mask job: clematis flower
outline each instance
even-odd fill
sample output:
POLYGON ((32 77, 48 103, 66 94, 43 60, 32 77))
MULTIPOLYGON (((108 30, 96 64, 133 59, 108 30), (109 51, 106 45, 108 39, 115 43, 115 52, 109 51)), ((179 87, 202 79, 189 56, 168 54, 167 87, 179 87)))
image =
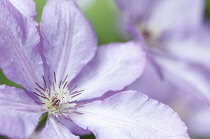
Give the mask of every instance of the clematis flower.
POLYGON ((69 0, 48 0, 43 12, 39 33, 32 14, 35 8, 29 8, 35 6, 33 2, 26 3, 30 0, 22 0, 24 6, 13 3, 16 1, 0 0, 0 67, 8 79, 22 86, 24 90, 17 88, 4 85, 0 85, 0 134, 12 138, 26 138, 30 137, 41 138, 52 138, 56 139, 73 138, 80 138, 71 132, 71 126, 79 129, 81 134, 88 130, 92 131, 97 138, 119 138, 120 135, 124 138, 143 138, 147 139, 152 138, 171 138, 188 139, 187 128, 176 113, 171 108, 136 91, 124 91, 103 100, 90 101, 103 95, 109 91, 119 91, 137 79, 142 74, 145 63, 145 53, 136 42, 119 43, 115 43, 104 46, 96 47, 97 41, 94 33, 89 23, 73 1, 69 0), (37 134, 33 134, 41 115, 47 112, 49 114, 47 122, 44 128, 37 134), (84 104, 85 99, 87 103, 84 104))
MULTIPOLYGON (((140 40, 140 42, 144 41, 148 55, 149 62, 147 64, 144 74, 134 83, 126 89, 134 89, 145 93, 152 98, 156 99, 169 105, 177 110, 188 126, 190 134, 196 135, 200 135, 205 132, 208 136, 207 126, 197 126, 202 124, 200 123, 196 123, 193 117, 199 117, 196 115, 201 115, 201 107, 209 109, 206 103, 210 102, 209 84, 210 82, 209 78, 210 68, 209 61, 210 57, 209 52, 210 48, 209 46, 210 28, 202 23, 203 18, 204 2, 203 0, 187 0, 179 1, 173 0, 169 1, 165 0, 116 0, 116 2, 124 14, 124 26, 134 39, 140 40), (195 129, 202 132, 198 134, 195 129), (193 124, 190 122, 194 121, 193 124)), ((204 125, 210 122, 208 119, 204 125)), ((209 115, 204 116, 209 118, 209 115)))

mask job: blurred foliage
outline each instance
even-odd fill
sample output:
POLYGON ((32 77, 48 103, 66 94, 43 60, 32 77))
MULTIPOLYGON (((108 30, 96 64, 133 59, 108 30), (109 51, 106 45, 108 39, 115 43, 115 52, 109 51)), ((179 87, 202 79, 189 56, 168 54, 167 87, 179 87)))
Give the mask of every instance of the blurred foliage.
POLYGON ((208 138, 196 137, 191 137, 191 139, 206 139, 208 138))
POLYGON ((2 136, 0 136, 0 139, 9 139, 9 138, 2 136))
POLYGON ((91 135, 81 136, 80 139, 95 139, 95 137, 92 133, 91 135))
POLYGON ((208 18, 210 18, 210 0, 206 0, 206 4, 205 13, 208 18))
POLYGON ((115 4, 110 0, 96 0, 94 4, 85 11, 84 10, 85 14, 89 20, 91 22, 96 33, 98 38, 99 44, 106 44, 112 42, 120 42, 124 40, 117 29, 117 18, 120 12, 119 11, 115 4))

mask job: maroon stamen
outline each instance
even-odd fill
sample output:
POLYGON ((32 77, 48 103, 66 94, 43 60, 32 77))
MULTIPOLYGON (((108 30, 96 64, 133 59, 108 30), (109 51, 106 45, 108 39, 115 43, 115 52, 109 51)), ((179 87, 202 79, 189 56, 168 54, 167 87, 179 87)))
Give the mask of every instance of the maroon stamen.
POLYGON ((78 111, 73 111, 71 112, 79 115, 82 115, 84 113, 76 112, 78 111))
POLYGON ((64 89, 66 85, 68 82, 65 82, 64 87, 63 85, 63 89, 64 89))
POLYGON ((34 94, 41 97, 40 95, 34 92, 33 91, 34 94))
POLYGON ((44 82, 45 88, 48 88, 46 82, 45 78, 44 77, 43 75, 42 77, 44 82))
POLYGON ((68 101, 69 104, 77 102, 77 100, 69 102, 68 101))
POLYGON ((84 105, 77 105, 74 107, 84 107, 84 105))
POLYGON ((63 81, 62 84, 65 82, 68 76, 68 74, 63 81))
POLYGON ((72 80, 68 86, 69 89, 71 86, 72 85, 76 82, 75 81, 74 79, 73 82, 72 80))
POLYGON ((54 80, 56 84, 56 75, 54 71, 54 80))
POLYGON ((36 82, 36 85, 41 89, 44 91, 46 90, 43 88, 36 82))
POLYGON ((56 98, 56 99, 57 100, 53 101, 52 106, 59 105, 56 103, 60 103, 60 100, 56 98))
POLYGON ((70 98, 73 98, 81 94, 82 93, 79 93, 75 95, 70 98))
POLYGON ((41 96, 43 98, 49 100, 47 97, 41 96))
POLYGON ((73 87, 69 92, 69 93, 76 89, 77 87, 77 85, 73 87))
POLYGON ((36 90, 42 95, 46 97, 44 93, 43 93, 39 90, 36 88, 34 89, 36 90))
POLYGON ((61 80, 59 84, 59 89, 60 89, 62 82, 61 80))
POLYGON ((46 104, 41 102, 36 101, 34 102, 41 104, 46 104))

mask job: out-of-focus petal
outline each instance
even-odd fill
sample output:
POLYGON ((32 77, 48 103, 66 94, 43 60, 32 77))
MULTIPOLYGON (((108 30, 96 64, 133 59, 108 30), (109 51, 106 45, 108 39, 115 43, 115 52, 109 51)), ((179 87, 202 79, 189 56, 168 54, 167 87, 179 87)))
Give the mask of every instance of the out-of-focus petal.
POLYGON ((210 136, 210 131, 209 133, 210 125, 210 118, 209 120, 210 114, 210 108, 209 106, 207 107, 199 107, 199 109, 197 109, 196 113, 192 113, 191 117, 190 115, 188 121, 188 125, 189 129, 192 133, 194 135, 202 137, 206 137, 209 138, 210 136))
MULTIPOLYGON (((145 29, 151 33, 152 33, 153 37, 156 38, 160 37, 163 33, 170 33, 170 35, 174 33, 178 33, 182 32, 183 33, 190 32, 193 30, 198 29, 198 27, 201 23, 202 22, 204 6, 204 0, 184 0, 180 1, 172 0, 116 0, 116 2, 120 8, 123 12, 126 18, 126 23, 129 24, 129 31, 133 31, 134 30, 130 29, 131 25, 137 29, 145 29)), ((165 35, 168 36, 168 34, 165 35)))
POLYGON ((189 91, 193 93, 198 97, 209 103, 210 103, 210 95, 209 90, 210 88, 209 83, 209 79, 203 74, 198 70, 194 67, 187 64, 181 60, 172 58, 167 58, 163 56, 156 56, 156 59, 161 66, 163 71, 165 75, 164 75, 167 79, 167 81, 171 82, 179 88, 183 89, 184 90, 189 91))
POLYGON ((32 0, 9 0, 14 6, 16 9, 17 9, 24 15, 28 18, 32 20, 33 22, 35 19, 37 14, 35 4, 36 3, 32 0))
POLYGON ((0 3, 0 23, 1 21, 0 28, 0 67, 3 71, 7 78, 16 83, 22 86, 29 91, 33 91, 35 87, 35 82, 40 82, 41 77, 43 74, 43 67, 42 60, 39 54, 37 46, 39 42, 39 35, 36 28, 34 24, 30 21, 23 15, 7 0, 1 0, 0 3))
POLYGON ((154 28, 155 29, 156 28, 162 32, 167 31, 179 32, 179 31, 183 32, 187 30, 187 31, 191 31, 197 29, 201 25, 203 18, 204 2, 206 1, 202 0, 184 0, 180 1, 174 0, 167 1, 169 0, 159 0, 156 5, 155 5, 151 14, 147 22, 149 27, 150 26, 154 28))
POLYGON ((50 139, 79 139, 79 137, 72 134, 68 129, 69 128, 67 128, 53 118, 51 117, 50 116, 45 126, 41 132, 39 133, 38 134, 36 138, 41 139, 49 138, 50 139))
POLYGON ((83 14, 78 8, 74 1, 70 0, 66 1, 67 0, 48 0, 46 5, 44 9, 41 24, 41 31, 43 35, 44 39, 45 54, 48 66, 49 66, 51 76, 55 71, 57 80, 59 81, 65 78, 66 74, 68 76, 67 80, 70 81, 80 72, 84 65, 86 65, 92 58, 95 54, 97 43, 96 37, 89 22, 87 20, 83 14))
MULTIPOLYGON (((201 125, 208 125, 208 124, 210 120, 203 118, 202 122, 198 120, 194 120, 202 113, 201 110, 204 106, 208 105, 204 102, 201 102, 194 92, 193 94, 194 90, 190 90, 186 88, 181 88, 172 82, 170 78, 174 78, 170 76, 166 76, 165 75, 163 79, 161 79, 156 70, 151 63, 148 62, 148 63, 142 76, 133 83, 127 87, 125 88, 128 90, 136 90, 142 92, 143 92, 151 98, 155 99, 161 102, 163 102, 173 108, 179 115, 186 124, 189 130, 189 134, 193 136, 193 135, 196 136, 201 135, 202 132, 207 132, 206 127, 201 125)), ((188 84, 182 82, 183 86, 188 86, 188 84)))
POLYGON ((21 138, 28 137, 32 134, 36 127, 40 118, 42 113, 41 111, 41 107, 35 104, 35 102, 25 94, 23 90, 17 88, 11 87, 9 87, 5 85, 1 85, 0 88, 0 130, 0 135, 3 135, 12 138, 21 138))
POLYGON ((84 113, 81 115, 70 115, 73 121, 80 126, 86 129, 87 128, 93 132, 97 138, 101 139, 118 138, 119 136, 125 139, 152 139, 150 138, 163 139, 163 138, 172 139, 176 138, 183 139, 189 139, 187 132, 187 128, 176 113, 169 107, 155 100, 147 98, 147 96, 135 91, 125 91, 111 97, 102 101, 98 101, 87 104, 77 111, 84 113))
POLYGON ((153 64, 149 61, 148 61, 145 68, 144 72, 140 78, 139 78, 133 83, 127 87, 126 86, 126 90, 135 90, 141 92, 143 92, 151 98, 155 99, 161 102, 168 104, 167 101, 168 103, 171 99, 171 97, 174 98, 176 94, 174 92, 176 92, 176 88, 173 84, 173 83, 166 81, 165 76, 163 80, 159 75, 156 69, 153 64), (173 93, 172 91, 173 90, 173 93))
POLYGON ((206 68, 210 71, 210 66, 209 62, 210 56, 209 54, 210 50, 210 29, 206 28, 208 27, 203 26, 200 30, 195 32, 189 36, 184 38, 171 40, 168 43, 167 41, 167 46, 166 50, 169 51, 166 53, 169 53, 179 59, 183 60, 183 62, 188 62, 188 63, 200 65, 206 68))
POLYGON ((74 83, 78 86, 78 90, 84 90, 81 95, 77 96, 77 99, 80 100, 85 99, 89 99, 102 96, 102 95, 108 91, 112 90, 113 91, 117 91, 122 89, 126 86, 130 84, 138 78, 142 73, 144 69, 145 65, 146 58, 145 53, 142 49, 137 43, 133 42, 128 42, 126 43, 115 43, 103 46, 100 46, 95 57, 93 59, 82 71, 76 79, 76 83, 74 83))
POLYGON ((157 0, 156 1, 154 0, 115 0, 117 4, 122 11, 124 15, 128 17, 127 18, 134 20, 138 20, 137 19, 142 17, 143 16, 148 16, 148 12, 151 12, 153 7, 156 6, 157 0))

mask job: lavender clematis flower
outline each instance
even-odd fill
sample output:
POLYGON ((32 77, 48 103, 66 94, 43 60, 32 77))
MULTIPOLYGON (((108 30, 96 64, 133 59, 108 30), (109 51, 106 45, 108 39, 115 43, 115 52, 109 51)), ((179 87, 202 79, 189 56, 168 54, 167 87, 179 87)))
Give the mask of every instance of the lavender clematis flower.
POLYGON ((196 65, 203 69, 210 72, 210 67, 208 63, 209 56, 208 52, 209 48, 209 39, 207 39, 210 33, 202 33, 205 27, 202 26, 202 16, 204 1, 202 0, 193 0, 195 1, 188 0, 180 1, 178 2, 174 0, 168 1, 160 0, 153 2, 153 0, 148 1, 144 0, 121 1, 115 0, 124 13, 126 20, 127 27, 130 32, 133 36, 135 40, 136 39, 144 40, 147 47, 148 54, 150 59, 155 66, 158 72, 167 80, 184 89, 186 89, 186 86, 191 86, 191 89, 196 90, 203 99, 210 102, 210 95, 208 91, 210 89, 208 83, 209 80, 205 77, 206 75, 193 68, 196 65), (169 76, 163 74, 171 74, 169 76), (196 83, 198 79, 200 83, 196 83), (128 3, 133 6, 128 6, 128 3), (182 81, 177 83, 177 80, 182 81), (193 8, 193 11, 189 10, 193 8), (188 51, 188 53, 184 52, 188 51))
MULTIPOLYGON (((187 129, 185 125, 171 108, 138 92, 134 91, 125 91, 103 100, 91 102, 90 100, 86 105, 81 101, 99 97, 110 91, 119 91, 137 79, 142 74, 145 63, 145 54, 136 42, 132 42, 111 44, 97 48, 97 41, 94 33, 89 23, 73 1, 59 0, 48 0, 43 12, 42 20, 40 26, 40 35, 32 19, 26 12, 22 12, 20 5, 16 5, 8 0, 0 0, 0 67, 8 79, 22 86, 25 90, 20 89, 3 85, 0 86, 0 134, 12 138, 23 138, 31 136, 38 122, 39 117, 44 113, 48 111, 49 115, 46 125, 40 133, 33 135, 33 137, 40 138, 73 138, 77 139, 79 137, 71 133, 69 127, 78 125, 79 130, 88 129, 92 131, 97 138, 117 138, 123 135, 123 138, 166 138, 171 139, 175 138, 188 139, 187 129)), ((29 1, 25 6, 31 6, 29 1)), ((26 11, 31 9, 25 8, 26 11)))
MULTIPOLYGON (((210 33, 210 29, 202 23, 203 18, 204 0, 185 0, 181 1, 171 0, 170 1, 164 0, 116 0, 116 2, 124 14, 125 26, 134 39, 140 40, 144 40, 147 47, 146 48, 150 62, 148 62, 143 76, 126 89, 134 89, 145 93, 152 98, 156 99, 169 105, 177 110, 188 126, 190 133, 194 135, 201 135, 201 132, 209 135, 208 131, 206 131, 206 127, 198 126, 203 124, 199 123, 195 124, 197 120, 192 120, 202 111, 200 107, 204 107, 209 110, 207 104, 202 103, 205 102, 210 103, 210 95, 209 91, 210 89, 209 82, 210 68, 209 61, 210 57, 209 53, 210 47, 209 48, 210 40, 209 41, 210 33)), ((207 112, 205 117, 209 117, 207 112)), ((209 123, 209 120, 205 122, 205 124, 209 123)))

